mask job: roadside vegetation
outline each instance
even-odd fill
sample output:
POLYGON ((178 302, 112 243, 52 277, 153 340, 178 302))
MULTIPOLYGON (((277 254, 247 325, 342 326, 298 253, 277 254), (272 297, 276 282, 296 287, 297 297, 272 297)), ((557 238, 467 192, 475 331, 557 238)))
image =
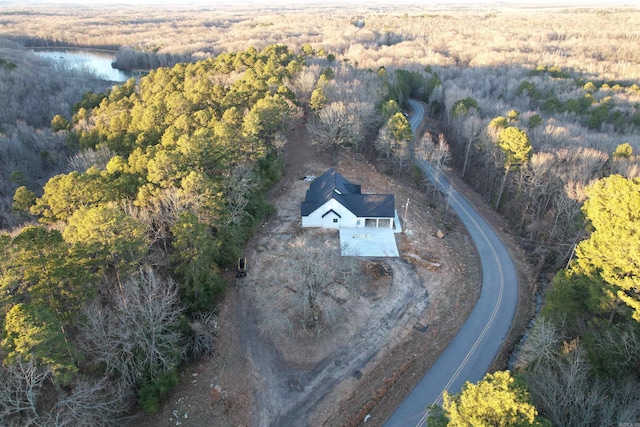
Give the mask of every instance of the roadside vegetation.
MULTIPOLYGON (((529 258, 536 284, 546 284, 543 307, 512 371, 519 387, 508 386, 524 409, 516 422, 533 419, 525 400, 535 406, 538 415, 557 425, 607 425, 640 420, 640 293, 640 217, 640 59, 637 9, 383 10, 272 10, 258 16, 248 10, 97 8, 61 12, 54 7, 3 6, 0 33, 0 218, 0 300, 2 376, 0 414, 12 424, 91 424, 119 418, 136 402, 151 411, 178 380, 179 365, 212 352, 215 345, 215 300, 226 288, 219 271, 236 260, 241 246, 271 210, 264 195, 281 174, 285 130, 296 120, 305 120, 313 143, 338 157, 342 149, 351 148, 395 175, 410 174, 413 153, 433 160, 441 170, 447 163, 505 219, 529 258), (54 73, 24 47, 45 45, 115 49, 119 68, 150 70, 148 76, 112 87, 83 72, 60 69, 54 73), (429 106, 429 119, 442 131, 414 142, 405 114, 409 97, 420 99, 429 106)), ((447 401, 440 416, 452 421, 469 388, 447 401)), ((477 387, 513 382, 498 372, 477 387)))

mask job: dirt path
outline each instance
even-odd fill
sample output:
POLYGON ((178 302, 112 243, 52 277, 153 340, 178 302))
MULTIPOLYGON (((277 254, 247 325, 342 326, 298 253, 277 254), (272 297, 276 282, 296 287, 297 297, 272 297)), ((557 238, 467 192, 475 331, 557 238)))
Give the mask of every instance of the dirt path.
MULTIPOLYGON (((272 415, 260 418, 259 425, 268 426, 309 425, 309 417, 327 395, 343 382, 355 383, 375 357, 391 344, 392 337, 400 336, 410 322, 409 329, 415 324, 415 315, 423 312, 428 303, 428 293, 409 266, 405 262, 396 259, 389 261, 394 274, 393 285, 389 287, 385 295, 370 307, 361 307, 358 317, 351 320, 360 326, 355 333, 347 333, 350 337, 348 345, 338 346, 308 371, 296 369, 291 371, 287 366, 285 372, 280 372, 271 380, 278 385, 265 391, 270 400, 272 415), (280 402, 274 402, 274 396, 280 396, 280 402)), ((267 367, 266 372, 275 373, 267 367)), ((350 384, 342 384, 343 389, 350 384)), ((263 366, 262 360, 258 366, 263 366)))
POLYGON ((143 426, 161 425, 218 426, 357 425, 368 415, 368 425, 381 425, 442 350, 466 318, 477 298, 480 280, 476 254, 463 228, 451 217, 433 209, 433 203, 418 187, 377 172, 373 166, 348 152, 341 153, 338 164, 331 165, 329 156, 318 152, 310 144, 304 125, 298 125, 290 132, 286 155, 287 171, 270 197, 278 212, 265 223, 260 233, 246 247, 250 273, 228 292, 220 306, 218 352, 214 357, 186 370, 180 386, 160 413, 145 420, 143 426), (284 317, 295 300, 294 279, 281 265, 292 242, 304 241, 310 247, 339 252, 338 232, 299 228, 300 205, 309 184, 299 179, 306 175, 318 175, 333 165, 348 179, 362 185, 363 192, 396 194, 396 209, 403 217, 406 201, 410 200, 404 224, 405 233, 397 237, 401 258, 361 260, 362 280, 351 286, 336 284, 326 291, 325 299, 336 305, 335 318, 327 326, 304 334, 294 327, 288 330, 276 321, 284 317), (389 267, 390 276, 368 274, 366 269, 389 267), (441 227, 445 232, 445 238, 435 237, 441 227))
MULTIPOLYGON (((256 384, 254 396, 252 426, 313 425, 325 422, 324 418, 335 405, 356 392, 362 378, 377 375, 376 369, 389 355, 389 350, 395 348, 414 333, 426 335, 422 330, 435 319, 433 313, 428 311, 432 291, 440 302, 446 292, 446 286, 453 283, 457 267, 447 260, 445 268, 440 257, 450 255, 441 241, 434 236, 437 230, 415 221, 409 234, 401 238, 405 258, 385 259, 392 272, 392 282, 372 292, 371 282, 360 284, 361 289, 340 289, 347 318, 341 319, 341 326, 313 337, 302 337, 284 333, 276 328, 257 332, 255 326, 261 322, 268 323, 264 313, 273 309, 274 302, 266 305, 262 302, 275 292, 282 293, 282 282, 275 286, 265 283, 265 271, 277 269, 278 257, 286 255, 286 244, 301 234, 308 245, 321 244, 332 250, 338 249, 337 232, 299 229, 299 211, 308 183, 299 180, 303 175, 319 175, 330 166, 329 161, 309 145, 305 129, 300 126, 293 135, 287 151, 287 163, 292 166, 280 185, 280 195, 274 200, 279 212, 266 225, 250 251, 255 273, 243 282, 241 293, 243 323, 248 325, 242 336, 245 349, 251 364, 256 384), (419 265, 421 261, 428 266, 429 260, 437 260, 430 265, 439 265, 437 272, 419 265), (423 244, 434 250, 426 254, 423 244)), ((405 198, 400 183, 378 172, 370 165, 344 152, 337 168, 348 179, 362 184, 364 192, 396 192, 399 200, 405 198)), ((414 218, 427 214, 416 199, 414 218)))
MULTIPOLYGON (((309 338, 278 336, 282 331, 272 330, 256 333, 255 326, 260 320, 256 313, 271 309, 260 303, 261 296, 272 288, 261 283, 265 275, 255 274, 243 282, 240 297, 243 302, 243 324, 248 326, 242 335, 245 348, 252 365, 257 384, 254 405, 254 426, 307 425, 310 416, 326 396, 339 386, 344 390, 355 387, 363 372, 398 339, 414 326, 428 305, 428 293, 411 265, 400 259, 388 259, 393 273, 393 283, 383 289, 376 289, 374 301, 360 294, 371 291, 365 283, 365 292, 352 292, 342 288, 343 293, 351 295, 343 304, 350 305, 348 321, 341 328, 322 332, 326 336, 309 338)), ((271 218, 249 254, 257 272, 276 267, 277 261, 269 263, 271 257, 285 256, 274 242, 290 241, 295 234, 319 235, 320 244, 332 240, 330 250, 337 250, 337 232, 331 231, 300 230, 298 226, 301 201, 308 186, 306 182, 299 180, 300 176, 322 173, 329 165, 327 161, 321 162, 322 156, 308 156, 315 151, 308 144, 304 128, 299 128, 288 150, 287 163, 299 167, 282 180, 281 194, 275 201, 278 211, 275 218, 271 218)), ((316 242, 313 238, 306 242, 316 242)))

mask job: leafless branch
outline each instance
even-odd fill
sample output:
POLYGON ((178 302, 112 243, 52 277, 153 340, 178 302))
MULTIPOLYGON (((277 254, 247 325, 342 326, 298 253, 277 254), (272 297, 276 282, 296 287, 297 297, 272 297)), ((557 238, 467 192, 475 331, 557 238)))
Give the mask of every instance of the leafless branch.
POLYGON ((96 301, 88 306, 86 313, 85 335, 86 345, 86 352, 98 362, 102 362, 110 369, 118 373, 119 377, 128 385, 135 385, 144 373, 153 376, 163 371, 174 368, 178 361, 177 354, 181 337, 177 327, 181 310, 179 306, 178 288, 172 280, 162 280, 148 267, 123 283, 121 293, 115 291, 111 293, 109 305, 103 305, 96 301))
POLYGON ((30 425, 35 424, 39 417, 38 403, 41 397, 43 390, 43 386, 46 382, 51 380, 51 372, 47 369, 37 367, 34 361, 31 359, 27 361, 20 361, 11 365, 0 365, 0 371, 2 380, 0 380, 0 419, 5 420, 11 425, 30 425))

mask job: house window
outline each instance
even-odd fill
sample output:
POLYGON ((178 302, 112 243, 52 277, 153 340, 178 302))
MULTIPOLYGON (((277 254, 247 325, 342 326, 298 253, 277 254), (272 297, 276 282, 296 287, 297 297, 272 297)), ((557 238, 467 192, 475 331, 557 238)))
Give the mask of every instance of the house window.
POLYGON ((338 218, 333 218, 333 223, 338 223, 338 218))

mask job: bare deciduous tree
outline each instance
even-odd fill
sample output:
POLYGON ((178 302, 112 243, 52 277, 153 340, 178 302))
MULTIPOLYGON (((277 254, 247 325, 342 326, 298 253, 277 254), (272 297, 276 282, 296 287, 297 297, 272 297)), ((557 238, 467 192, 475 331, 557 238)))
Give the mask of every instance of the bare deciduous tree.
POLYGON ((355 114, 348 107, 344 102, 334 102, 325 106, 317 115, 310 118, 307 125, 314 144, 329 150, 331 150, 333 160, 335 161, 340 147, 349 145, 358 146, 362 137, 362 131, 361 124, 356 118, 355 114))
POLYGON ((548 212, 554 198, 561 189, 561 184, 558 179, 553 175, 552 165, 553 156, 548 153, 536 153, 532 157, 529 167, 521 169, 517 177, 517 185, 523 195, 520 200, 521 221, 520 225, 523 230, 528 228, 530 239, 538 239, 543 231, 544 219, 548 212))
POLYGON ((580 227, 583 221, 576 222, 581 212, 581 207, 584 200, 584 185, 579 183, 570 182, 564 185, 564 189, 555 192, 552 202, 552 207, 549 212, 546 229, 549 241, 561 243, 565 243, 575 236, 576 230, 576 226, 580 227))
POLYGON ((0 419, 4 420, 10 425, 29 425, 34 424, 39 417, 39 412, 38 405, 41 398, 42 390, 44 383, 51 380, 51 372, 47 369, 39 369, 32 359, 27 361, 20 361, 14 364, 0 365, 0 371, 2 379, 0 382, 0 419))
POLYGON ((0 366, 1 379, 0 384, 0 419, 8 426, 44 425, 51 426, 77 426, 120 425, 122 415, 129 409, 133 396, 133 389, 125 386, 113 380, 108 371, 96 380, 88 378, 81 378, 68 388, 61 388, 54 385, 50 370, 37 366, 32 359, 9 365, 0 366))
POLYGON ((482 123, 480 119, 474 114, 471 115, 464 118, 462 123, 461 134, 462 139, 466 140, 466 147, 464 151, 464 156, 462 172, 462 177, 464 177, 466 172, 470 150, 473 143, 478 137, 482 128, 482 123))
POLYGON ((280 302, 279 313, 267 319, 269 324, 287 329, 291 332, 304 333, 313 332, 317 334, 324 328, 330 328, 339 315, 339 307, 338 298, 336 293, 338 288, 343 287, 348 289, 352 287, 358 277, 357 273, 359 266, 358 259, 351 257, 342 257, 337 250, 328 252, 326 248, 310 247, 306 244, 304 238, 297 238, 287 244, 289 257, 285 260, 287 274, 287 278, 277 277, 268 277, 268 281, 278 285, 278 292, 290 292, 290 298, 277 297, 280 302), (284 300, 289 301, 283 305, 284 300), (284 283, 284 287, 279 286, 284 283))
POLYGON ((227 215, 226 225, 235 224, 239 224, 246 215, 245 209, 248 203, 251 192, 258 185, 257 178, 249 166, 245 165, 239 165, 233 169, 224 181, 224 187, 227 203, 227 215))
POLYGON ((284 154, 284 151, 286 146, 288 142, 288 140, 286 136, 283 132, 276 132, 276 133, 272 142, 272 145, 276 151, 276 155, 281 158, 284 154))
POLYGON ((189 200, 181 194, 180 190, 174 187, 169 187, 162 190, 156 195, 145 200, 143 206, 135 206, 132 204, 125 204, 123 207, 126 213, 131 215, 145 225, 152 242, 166 238, 170 228, 179 218, 181 214, 189 209, 189 200))
POLYGON ((46 424, 58 427, 71 426, 84 426, 88 427, 100 425, 122 425, 122 415, 130 408, 133 396, 133 389, 112 379, 108 373, 97 380, 79 380, 74 386, 73 391, 66 393, 61 393, 61 397, 47 415, 48 420, 46 424))
POLYGON ((520 368, 527 367, 536 363, 548 363, 554 359, 558 348, 562 340, 560 329, 553 323, 543 317, 538 317, 525 342, 518 356, 516 364, 516 368, 520 368))
POLYGON ((69 158, 68 163, 70 169, 82 173, 86 172, 90 167, 94 166, 99 169, 104 170, 107 164, 116 153, 112 152, 107 146, 101 146, 95 149, 88 149, 80 151, 69 158))
POLYGON ((607 361, 610 369, 613 371, 625 372, 629 370, 629 366, 636 366, 640 360, 640 336, 634 329, 629 328, 622 330, 607 330, 602 333, 595 334, 595 339, 596 343, 595 348, 600 352, 609 356, 607 361))
POLYGON ((378 136, 375 141, 374 146, 378 152, 383 156, 383 160, 390 161, 393 155, 395 139, 390 131, 387 126, 383 126, 379 131, 378 136))
POLYGON ((192 335, 191 340, 187 345, 186 351, 189 358, 196 359, 202 356, 210 356, 213 354, 215 342, 215 336, 218 326, 215 315, 213 311, 207 312, 199 312, 189 323, 190 328, 192 335))
POLYGON ((298 247, 293 250, 292 257, 294 264, 293 268, 298 271, 297 278, 297 286, 302 308, 302 314, 308 327, 313 327, 320 321, 323 314, 322 305, 319 300, 324 293, 328 293, 331 286, 337 283, 346 284, 352 277, 352 272, 344 262, 340 262, 341 258, 336 254, 327 258, 323 251, 315 250, 308 251, 308 248, 298 247))
POLYGON ((181 312, 177 285, 171 280, 162 280, 150 268, 146 268, 122 284, 120 293, 116 290, 110 291, 109 304, 102 304, 95 300, 86 310, 86 322, 84 330, 86 344, 85 350, 95 361, 104 363, 107 368, 117 372, 123 383, 131 386, 136 384, 145 374, 154 377, 160 373, 174 368, 179 360, 181 336, 177 326, 181 312))
POLYGON ((433 141, 432 135, 426 132, 421 140, 416 154, 423 160, 430 162, 434 169, 436 174, 436 179, 444 168, 444 167, 450 160, 450 152, 449 147, 445 139, 444 134, 439 134, 437 143, 433 141))
MULTIPOLYGON (((538 318, 518 358, 516 365, 526 380, 534 403, 538 410, 555 425, 571 426, 598 425, 615 425, 621 422, 629 422, 640 416, 640 389, 635 379, 629 378, 620 381, 600 376, 590 364, 578 340, 564 341, 561 335, 561 328, 542 318, 538 318)), ((616 337, 607 333, 595 338, 602 351, 608 351, 620 357, 620 363, 633 363, 638 358, 637 343, 638 337, 632 332, 624 331, 621 336, 616 337)))
POLYGON ((314 64, 305 68, 294 76, 292 84, 297 101, 303 104, 308 103, 311 95, 316 86, 321 70, 319 65, 314 64))

